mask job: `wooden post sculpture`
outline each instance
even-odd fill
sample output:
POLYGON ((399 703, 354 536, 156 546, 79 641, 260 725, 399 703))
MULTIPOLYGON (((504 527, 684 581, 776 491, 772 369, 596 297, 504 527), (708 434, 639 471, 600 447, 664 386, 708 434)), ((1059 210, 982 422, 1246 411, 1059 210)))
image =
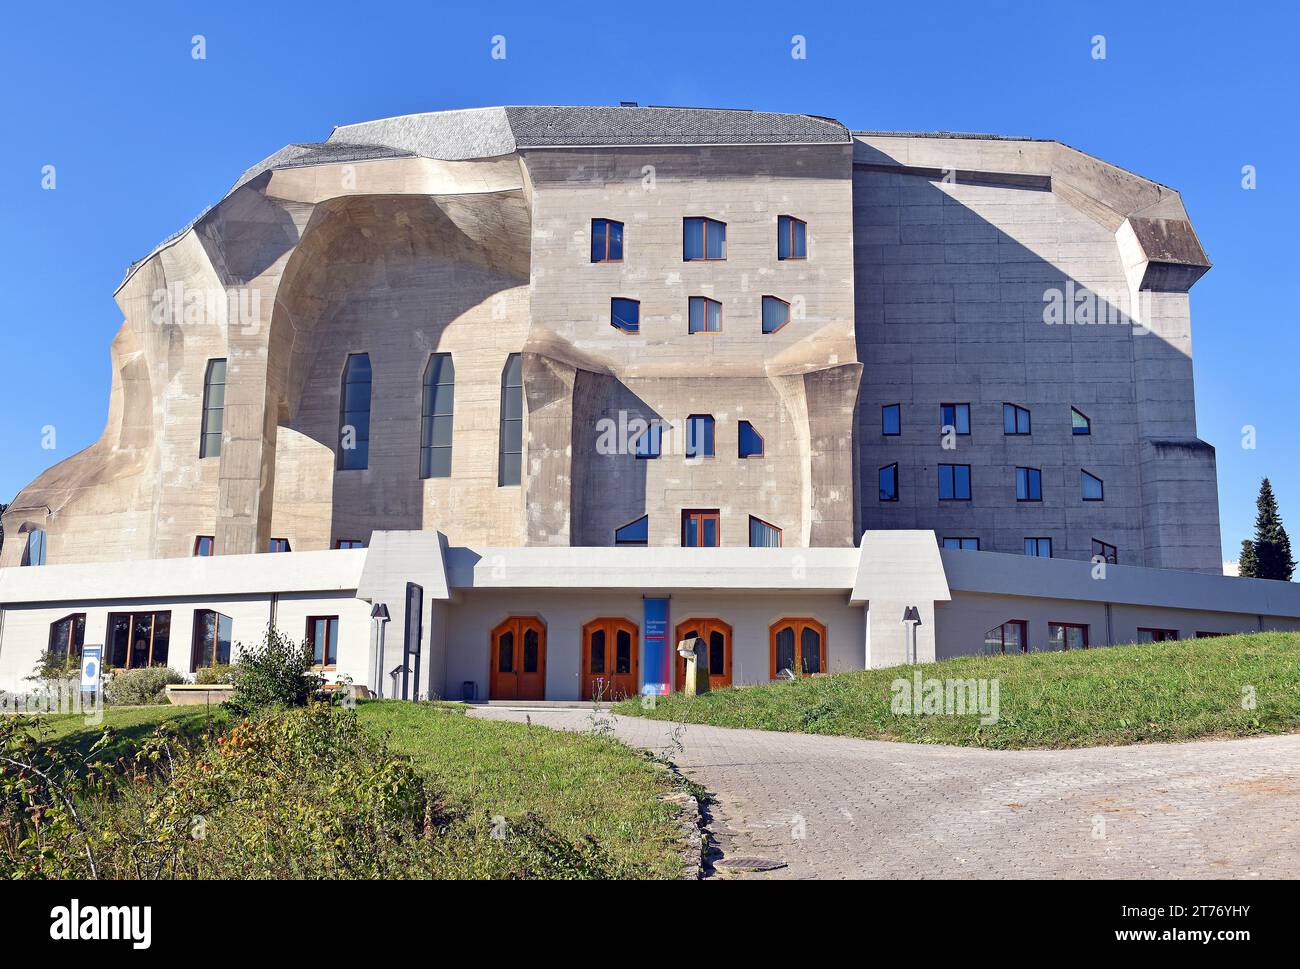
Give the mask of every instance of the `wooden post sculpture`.
POLYGON ((683 692, 685 696, 694 696, 710 692, 709 655, 707 645, 703 639, 697 637, 683 640, 678 644, 677 651, 685 660, 685 670, 683 692))

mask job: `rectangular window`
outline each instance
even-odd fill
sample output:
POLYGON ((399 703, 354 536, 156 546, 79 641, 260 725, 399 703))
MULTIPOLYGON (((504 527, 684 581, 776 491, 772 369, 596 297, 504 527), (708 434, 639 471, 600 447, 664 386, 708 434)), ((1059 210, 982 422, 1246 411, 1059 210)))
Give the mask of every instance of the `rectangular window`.
POLYGON ((214 553, 214 547, 215 541, 214 536, 196 536, 193 552, 193 557, 211 557, 214 553))
POLYGON ((516 486, 521 484, 522 464, 522 435, 524 411, 521 353, 510 353, 502 370, 499 439, 499 463, 498 486, 516 486))
POLYGON ((765 452, 765 442, 761 434, 756 430, 751 422, 741 420, 738 425, 738 458, 763 457, 765 452))
POLYGON ((641 517, 617 529, 614 536, 616 545, 644 546, 648 545, 648 516, 641 517))
POLYGON ((368 353, 348 355, 343 374, 340 401, 340 423, 338 469, 343 470, 363 470, 368 468, 368 451, 371 402, 372 372, 368 353))
POLYGON ((360 540, 344 539, 335 539, 334 546, 335 549, 360 549, 366 547, 366 543, 360 540))
POLYGON ((1028 409, 1009 403, 1004 403, 1004 435, 1029 435, 1031 431, 1031 415, 1028 409))
POLYGON ((686 458, 694 458, 713 457, 715 453, 714 434, 715 425, 714 418, 709 415, 690 415, 687 420, 687 427, 686 458))
POLYGON ((74 669, 80 658, 84 640, 86 613, 75 613, 67 616, 51 624, 48 642, 48 651, 54 656, 64 660, 69 669, 74 669))
POLYGON ((939 500, 971 500, 970 465, 939 464, 938 469, 939 500))
POLYGON ((709 218, 695 217, 683 219, 683 261, 714 261, 726 259, 726 224, 709 218))
POLYGON ((1071 412, 1072 434, 1077 436, 1090 435, 1091 428, 1090 419, 1076 408, 1071 407, 1071 412))
POLYGON ((660 457, 663 423, 657 418, 652 418, 648 423, 647 429, 636 439, 636 457, 640 459, 655 459, 660 457))
POLYGON ((205 373, 200 448, 200 458, 219 457, 221 453, 221 439, 223 426, 224 404, 224 391, 227 361, 223 359, 213 359, 208 361, 205 373))
POLYGON ((774 296, 764 295, 762 299, 762 333, 769 334, 775 332, 785 326, 790 321, 790 304, 786 301, 774 296))
POLYGON ((1180 633, 1175 629, 1169 629, 1145 627, 1137 627, 1137 642, 1154 642, 1177 641, 1180 633))
POLYGON ((1042 500, 1041 470, 1032 468, 1016 467, 1017 502, 1038 502, 1042 500))
POLYGON ((806 259, 807 226, 805 222, 791 216, 781 215, 778 219, 778 249, 777 256, 780 261, 806 259))
POLYGON ((450 477, 452 468, 455 383, 455 369, 451 354, 437 353, 430 356, 423 378, 420 467, 421 479, 450 477))
POLYGON ((268 543, 268 553, 281 553, 291 551, 290 544, 288 540, 284 538, 271 538, 268 543))
POLYGON ((898 464, 894 463, 880 468, 878 473, 879 485, 879 500, 883 502, 898 502, 898 464))
POLYGON ((307 640, 313 656, 314 665, 321 667, 331 667, 336 665, 338 656, 338 628, 339 620, 337 616, 318 616, 307 618, 307 640))
POLYGON ((639 333, 639 301, 626 298, 616 297, 611 299, 611 326, 623 332, 632 334, 639 333))
POLYGON ((110 613, 108 619, 108 632, 106 648, 108 666, 115 669, 131 669, 167 665, 171 616, 170 611, 136 613, 110 613))
POLYGON ((1104 501, 1104 485, 1103 480, 1081 469, 1081 496, 1083 501, 1104 501))
POLYGON ((46 564, 46 554, 47 536, 45 531, 41 529, 34 529, 26 533, 26 541, 20 566, 42 566, 46 564))
POLYGON ((966 403, 943 403, 941 407, 941 433, 955 433, 961 436, 970 435, 970 405, 966 403))
POLYGON ((1027 621, 1019 620, 1010 620, 986 632, 984 643, 984 654, 1015 654, 1028 652, 1028 644, 1027 621))
POLYGON ((232 618, 211 610, 195 610, 191 663, 191 672, 216 665, 226 665, 231 662, 232 618))
POLYGON ((682 547, 718 547, 720 543, 720 514, 717 509, 711 510, 687 510, 682 512, 682 547))
POLYGON ((945 549, 966 550, 972 550, 976 551, 980 550, 980 540, 976 537, 943 537, 941 546, 945 549))
POLYGON ((1049 649, 1058 650, 1087 649, 1089 645, 1089 627, 1085 624, 1063 623, 1051 622, 1049 626, 1049 649))
POLYGON ((706 332, 720 332, 722 328, 722 303, 706 297, 690 297, 688 307, 688 332, 692 334, 706 332))
POLYGON ((1117 548, 1113 545, 1093 538, 1092 541, 1092 557, 1094 560, 1100 558, 1105 562, 1111 564, 1118 564, 1117 557, 1117 548))
POLYGON ((592 231, 591 262, 623 262, 623 223, 605 219, 592 219, 592 231))
POLYGON ((782 530, 754 516, 749 516, 749 547, 780 547, 782 543, 782 530))
POLYGON ((1025 555, 1032 557, 1052 557, 1052 539, 1045 537, 1026 537, 1024 543, 1025 555))
POLYGON ((882 436, 899 436, 901 432, 901 404, 882 405, 882 436))

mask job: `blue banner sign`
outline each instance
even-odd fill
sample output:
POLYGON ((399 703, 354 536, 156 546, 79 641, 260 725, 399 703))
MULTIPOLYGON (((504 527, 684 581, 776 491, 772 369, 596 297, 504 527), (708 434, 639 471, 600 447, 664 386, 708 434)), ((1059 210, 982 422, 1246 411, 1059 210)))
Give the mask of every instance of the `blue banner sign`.
POLYGON ((645 597, 644 603, 643 638, 644 645, 643 684, 642 695, 667 695, 671 689, 672 654, 676 644, 669 642, 669 599, 645 597))

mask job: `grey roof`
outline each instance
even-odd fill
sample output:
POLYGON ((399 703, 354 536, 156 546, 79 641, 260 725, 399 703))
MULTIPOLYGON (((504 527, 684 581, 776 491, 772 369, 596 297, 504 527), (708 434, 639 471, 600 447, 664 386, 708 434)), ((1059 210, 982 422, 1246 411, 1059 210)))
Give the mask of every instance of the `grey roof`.
POLYGON ((246 170, 235 183, 227 194, 231 193, 252 179, 269 170, 392 157, 410 157, 413 153, 382 145, 320 142, 288 145, 246 170))

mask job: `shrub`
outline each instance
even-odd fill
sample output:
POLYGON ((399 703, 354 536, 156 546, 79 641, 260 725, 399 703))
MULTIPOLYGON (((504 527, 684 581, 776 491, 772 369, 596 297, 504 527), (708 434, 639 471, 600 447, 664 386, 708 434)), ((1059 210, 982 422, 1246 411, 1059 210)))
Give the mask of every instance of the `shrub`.
POLYGON ((30 681, 48 682, 79 678, 80 674, 80 664, 78 658, 69 656, 65 653, 52 650, 47 650, 40 655, 31 675, 25 678, 30 681))
POLYGON ((185 682, 184 676, 167 666, 154 666, 115 672, 110 675, 104 687, 104 703, 111 706, 162 704, 168 702, 165 690, 166 686, 185 682))
POLYGON ((212 666, 199 668, 194 675, 194 684, 205 685, 230 684, 234 682, 234 667, 229 664, 219 664, 212 666))
POLYGON ((306 641, 295 643, 273 626, 269 626, 261 643, 249 648, 240 647, 238 660, 233 669, 234 692, 227 704, 234 712, 245 715, 270 707, 304 707, 312 694, 321 684, 321 678, 312 671, 313 660, 310 647, 306 641))

